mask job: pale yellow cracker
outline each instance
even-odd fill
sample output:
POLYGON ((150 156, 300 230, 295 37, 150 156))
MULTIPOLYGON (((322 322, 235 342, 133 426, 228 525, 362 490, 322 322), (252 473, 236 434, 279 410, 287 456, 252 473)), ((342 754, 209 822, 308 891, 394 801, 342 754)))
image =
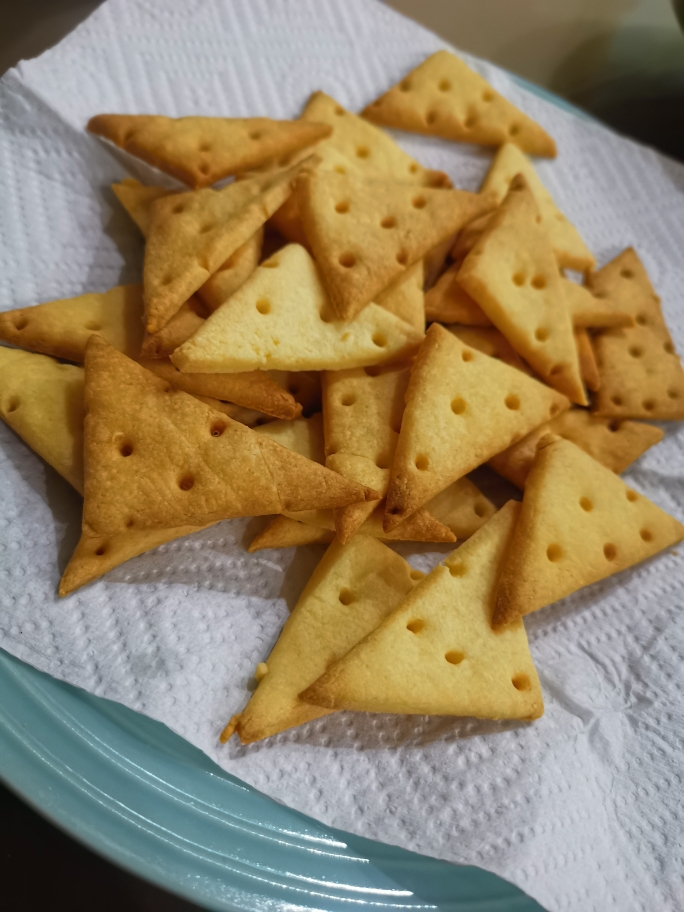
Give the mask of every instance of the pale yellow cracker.
POLYGON ((616 306, 634 318, 634 327, 604 332, 595 338, 595 352, 602 386, 594 399, 594 410, 598 415, 626 418, 641 418, 659 420, 684 420, 684 372, 662 313, 660 301, 636 252, 630 247, 590 277, 590 289, 597 296, 604 296, 616 306))
POLYGON ((446 327, 467 345, 531 375, 531 371, 505 337, 500 331, 492 327, 478 327, 453 325, 446 327))
POLYGON ((422 334, 378 305, 370 304, 354 321, 344 322, 337 319, 332 309, 316 265, 304 248, 299 245, 288 245, 262 264, 240 289, 208 319, 195 335, 177 350, 172 359, 181 370, 192 372, 236 372, 261 368, 299 371, 346 368, 378 364, 410 355, 421 342, 422 334))
POLYGON ((546 230, 559 266, 583 272, 593 269, 595 265, 595 260, 576 228, 557 207, 551 195, 542 182, 528 157, 514 143, 505 143, 498 151, 480 189, 483 192, 494 194, 499 203, 505 198, 513 178, 518 174, 523 174, 538 206, 542 227, 546 230))
POLYGON ((287 155, 316 143, 330 134, 330 126, 302 121, 278 121, 265 118, 246 118, 192 117, 172 118, 159 115, 136 115, 102 114, 89 119, 87 130, 109 140, 119 147, 196 189, 206 187, 229 176, 255 168, 279 156, 287 155))
POLYGON ((82 364, 87 341, 95 332, 117 349, 132 357, 136 357, 140 349, 143 333, 142 319, 143 315, 142 287, 138 285, 125 285, 116 287, 104 293, 89 293, 73 298, 56 300, 33 306, 0 313, 0 339, 23 348, 82 364))
POLYGON ((492 217, 482 235, 464 261, 458 273, 458 281, 482 308, 490 319, 531 367, 549 384, 580 405, 587 405, 587 400, 580 376, 578 358, 570 315, 562 290, 559 270, 546 232, 538 222, 539 216, 538 208, 524 177, 519 174, 511 183, 508 194, 492 217))
POLYGON ((555 143, 542 127, 493 89, 489 83, 460 59, 448 51, 442 50, 431 55, 397 84, 365 109, 362 115, 376 124, 441 137, 449 140, 499 146, 507 142, 514 143, 529 154, 552 157, 556 155, 555 143))
POLYGON ((406 322, 423 335, 425 331, 425 313, 423 288, 425 271, 423 261, 418 261, 385 290, 376 297, 376 303, 388 311, 406 322))
POLYGON ((445 488, 542 423, 568 407, 568 399, 520 371, 464 345, 457 337, 436 323, 430 327, 412 368, 400 433, 393 462, 387 500, 386 529, 390 530, 445 488))
POLYGON ((489 522, 407 594, 401 604, 342 658, 324 670, 320 678, 303 692, 300 699, 329 710, 341 709, 376 712, 462 716, 495 719, 536 719, 544 713, 542 693, 522 621, 497 634, 490 627, 498 574, 503 563, 520 506, 510 501, 489 522))
POLYGON ((439 279, 435 285, 425 295, 425 317, 429 322, 436 321, 443 323, 456 323, 474 326, 491 327, 491 321, 482 309, 464 289, 457 280, 460 263, 452 265, 439 279))
POLYGON ((333 306, 340 317, 349 319, 357 314, 411 265, 479 214, 491 210, 493 204, 487 197, 458 190, 423 188, 381 180, 369 181, 330 172, 319 172, 302 177, 298 186, 302 217, 308 242, 320 269, 333 306))
POLYGON ((167 358, 202 326, 209 314, 208 310, 196 296, 191 296, 181 307, 161 330, 154 334, 145 333, 143 340, 140 353, 143 358, 155 358, 162 359, 167 358))
POLYGON ((642 561, 684 538, 684 526, 643 496, 632 490, 615 474, 570 442, 549 434, 540 441, 536 456, 526 482, 521 514, 508 551, 497 594, 494 625, 500 627, 566 596, 579 589, 642 561))
POLYGON ((170 360, 140 358, 139 363, 148 370, 169 383, 175 388, 193 394, 229 402, 282 419, 292 419, 301 414, 301 406, 294 399, 292 395, 281 387, 263 371, 252 371, 244 373, 222 374, 196 374, 180 372, 170 360))
POLYGON ((561 283, 573 325, 577 329, 602 329, 634 326, 634 320, 632 316, 604 296, 598 297, 593 295, 587 286, 577 284, 562 276, 561 283))
POLYGON ((100 539, 100 546, 106 549, 108 536, 128 529, 167 528, 182 524, 203 525, 225 518, 340 506, 374 494, 258 434, 179 391, 93 336, 86 352, 85 493, 83 525, 84 537, 100 539))
POLYGON ((275 646, 259 671, 259 685, 238 719, 237 731, 243 743, 253 742, 326 714, 327 710, 315 707, 300 700, 298 694, 321 675, 329 665, 342 657, 380 623, 414 587, 422 574, 413 570, 406 561, 387 547, 368 537, 359 536, 347 545, 332 544, 315 570, 285 625, 275 646))

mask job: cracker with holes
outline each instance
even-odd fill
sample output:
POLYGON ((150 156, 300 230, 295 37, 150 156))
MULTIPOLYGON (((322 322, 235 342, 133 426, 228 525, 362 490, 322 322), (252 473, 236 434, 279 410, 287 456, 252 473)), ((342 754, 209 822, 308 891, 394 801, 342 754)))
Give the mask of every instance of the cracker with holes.
POLYGON ((492 322, 506 337, 518 353, 545 381, 578 404, 586 405, 587 401, 579 370, 578 356, 569 312, 562 293, 559 270, 546 232, 539 222, 538 207, 524 177, 519 174, 511 183, 509 192, 459 270, 458 281, 483 309, 492 322))
POLYGON ((302 546, 312 544, 328 544, 336 538, 334 529, 329 529, 295 520, 284 515, 278 515, 269 520, 253 539, 247 549, 250 554, 262 550, 279 549, 302 546))
POLYGON ((663 439, 662 429, 646 423, 599 417, 583 409, 573 408, 542 424, 521 440, 490 459, 488 463, 491 468, 518 487, 524 489, 526 480, 534 460, 538 443, 546 434, 551 433, 570 441, 615 473, 620 474, 651 447, 663 439))
POLYGON ((198 332, 174 353, 172 360, 180 370, 191 372, 236 372, 262 368, 300 371, 349 368, 374 365, 411 356, 422 340, 423 334, 375 303, 369 305, 352 321, 340 321, 332 308, 316 264, 303 247, 292 243, 265 261, 238 291, 208 319, 198 332))
POLYGON ((298 190, 305 233, 321 272, 333 306, 340 318, 351 319, 408 268, 441 242, 453 235, 467 222, 493 207, 488 197, 459 190, 423 188, 381 180, 367 181, 331 172, 305 175, 300 181, 298 190))
POLYGON ((453 325, 446 328, 461 340, 464 344, 525 372, 532 376, 532 372, 501 332, 493 327, 480 327, 453 325))
POLYGON ((157 333, 189 297, 193 294, 243 245, 262 227, 266 220, 291 193, 297 176, 318 162, 314 156, 294 167, 267 177, 235 182, 218 191, 207 189, 174 195, 156 200, 152 205, 144 262, 144 292, 147 332, 157 333))
POLYGON ((422 574, 413 570, 403 558, 376 540, 358 535, 347 546, 336 542, 329 547, 307 584, 266 661, 257 667, 258 687, 237 720, 237 732, 243 744, 256 741, 326 714, 329 710, 303 702, 297 695, 322 675, 331 664, 341 658, 383 621, 415 587, 422 574))
POLYGON ((294 399, 292 395, 281 387, 263 371, 254 371, 230 374, 201 374, 181 373, 170 360, 140 358, 139 362, 144 368, 167 382, 177 389, 183 390, 191 394, 226 401, 282 419, 294 419, 300 415, 302 408, 294 399))
POLYGON ((267 370, 268 375, 284 388, 293 395, 296 401, 302 405, 303 415, 308 416, 321 409, 321 392, 320 371, 299 371, 267 370))
POLYGON ((464 716, 492 719, 537 719, 543 714, 543 697, 521 620, 497 634, 491 628, 497 577, 505 557, 519 511, 519 504, 510 501, 489 522, 418 584, 392 613, 300 695, 301 699, 329 710, 464 716))
MULTIPOLYGON (((315 153, 321 157, 320 169, 365 178, 384 178, 418 186, 450 186, 449 178, 442 172, 427 170, 398 146, 391 136, 360 117, 343 108, 337 101, 325 93, 319 91, 312 94, 300 117, 301 121, 324 123, 332 129, 331 135, 317 144, 315 153)), ((273 216, 271 222, 288 240, 307 245, 301 222, 298 193, 294 193, 273 216)))
MULTIPOLYGON (((264 232, 263 225, 218 268, 197 291, 198 296, 208 311, 213 312, 249 277, 258 264, 263 244, 264 232)), ((119 184, 113 184, 112 189, 123 206, 139 228, 145 238, 149 234, 152 205, 157 199, 170 196, 172 192, 163 188, 146 186, 132 179, 126 179, 119 184)))
POLYGON ((171 118, 158 115, 134 115, 100 114, 88 121, 87 129, 195 189, 204 188, 229 176, 255 168, 282 155, 287 155, 316 143, 330 134, 330 126, 301 121, 276 121, 265 118, 237 118, 193 117, 171 118))
POLYGON ((498 146, 510 141, 531 155, 555 157, 556 147, 554 141, 543 128, 496 91, 487 81, 452 53, 442 50, 431 55, 393 87, 364 110, 362 115, 378 125, 436 136, 455 141, 498 146))
POLYGON ((202 525, 224 518, 298 510, 336 507, 377 495, 294 453, 195 400, 192 396, 175 389, 93 336, 86 352, 85 493, 83 535, 106 545, 107 536, 130 528, 160 528, 186 523, 202 525))
POLYGON ((134 358, 140 350, 143 335, 142 320, 143 306, 142 285, 125 285, 116 287, 104 293, 87 293, 74 298, 55 300, 41 304, 0 313, 0 339, 26 349, 62 359, 83 363, 87 341, 95 332, 117 349, 134 358))
POLYGON ((423 335, 425 331, 424 281, 425 269, 423 261, 419 261, 408 269, 391 285, 377 296, 375 300, 377 304, 407 323, 423 335))
POLYGON ((569 404, 565 397, 522 372, 463 344, 459 339, 436 322, 430 327, 414 363, 406 396, 406 404, 392 466, 387 496, 386 529, 390 530, 450 485, 545 421, 566 409, 569 404))
POLYGON ((492 327, 492 322, 482 309, 458 282, 457 277, 460 267, 460 263, 455 263, 447 269, 432 288, 426 292, 424 302, 426 320, 430 322, 453 323, 479 327, 492 327))
POLYGON ((594 399, 594 410, 598 415, 628 418, 642 418, 658 420, 684 420, 684 372, 662 313, 660 301, 636 252, 630 247, 590 277, 590 288, 595 295, 603 295, 635 319, 634 327, 608 331, 595 337, 595 350, 602 386, 594 399))
POLYGON ((619 477, 569 441, 550 434, 539 442, 535 459, 527 479, 521 511, 501 575, 496 600, 493 626, 500 628, 581 588, 641 562, 684 538, 684 526, 645 497, 630 489, 619 477))
POLYGON ((559 266, 581 272, 585 272, 594 268, 595 259, 574 226, 558 208, 549 192, 540 179, 530 160, 517 146, 511 143, 505 143, 498 151, 483 182, 480 191, 492 194, 499 203, 505 198, 514 177, 518 174, 523 174, 538 206, 542 227, 546 230, 559 266))

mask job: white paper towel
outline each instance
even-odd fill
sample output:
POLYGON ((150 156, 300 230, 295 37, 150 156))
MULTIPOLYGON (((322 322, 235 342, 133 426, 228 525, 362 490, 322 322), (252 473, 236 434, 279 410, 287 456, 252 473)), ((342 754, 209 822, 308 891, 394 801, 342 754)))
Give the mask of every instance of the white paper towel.
MULTIPOLYGON (((246 553, 242 544, 249 521, 229 521, 135 559, 64 601, 56 598, 57 582, 79 534, 79 500, 69 488, 4 426, 0 427, 0 646, 42 670, 163 721, 233 773, 272 796, 331 825, 441 858, 480 865, 518 884, 553 912, 683 909, 682 827, 684 632, 680 608, 684 569, 681 558, 672 552, 527 618, 527 627, 546 698, 546 715, 532 726, 455 720, 339 714, 249 747, 217 745, 217 736, 230 714, 244 705, 255 664, 264 659, 322 550, 246 553)), ((311 91, 321 88, 357 111, 444 42, 373 0, 110 0, 56 48, 8 73, 0 85, 0 308, 6 309, 139 280, 142 244, 107 186, 125 173, 115 158, 82 129, 90 115, 105 112, 295 117, 311 91)), ((522 90, 503 72, 477 61, 477 69, 556 137, 559 159, 538 164, 541 177, 602 262, 634 243, 655 283, 678 349, 684 351, 684 168, 522 90)), ((684 433, 676 427, 628 473, 629 483, 684 519, 684 433)), ((492 153, 404 134, 399 142, 427 166, 446 170, 460 187, 476 189, 492 153)), ((411 560, 424 567, 443 556, 421 554, 411 560)))

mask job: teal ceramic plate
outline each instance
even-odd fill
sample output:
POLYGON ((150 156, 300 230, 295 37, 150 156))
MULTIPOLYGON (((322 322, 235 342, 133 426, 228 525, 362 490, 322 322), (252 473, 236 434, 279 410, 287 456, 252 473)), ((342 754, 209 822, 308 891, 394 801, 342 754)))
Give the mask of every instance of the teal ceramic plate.
MULTIPOLYGON (((209 758, 161 724, 131 710, 58 681, 0 651, 0 773, 7 785, 47 818, 93 850, 138 875, 211 910, 238 910, 242 912, 291 912, 309 910, 329 912, 358 908, 476 912, 543 912, 542 907, 504 880, 472 866, 459 867, 328 828, 271 800, 218 768, 209 758)), ((566 110, 584 116, 562 100, 527 83, 521 83, 566 110)))

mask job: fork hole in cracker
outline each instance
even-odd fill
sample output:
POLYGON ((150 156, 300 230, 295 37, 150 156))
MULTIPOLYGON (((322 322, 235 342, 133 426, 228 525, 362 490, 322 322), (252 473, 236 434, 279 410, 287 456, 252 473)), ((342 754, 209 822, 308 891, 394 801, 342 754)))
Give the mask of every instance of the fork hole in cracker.
POLYGON ((211 150, 211 146, 209 142, 203 141, 199 146, 198 151, 201 153, 207 153, 211 150))
POLYGON ((350 209, 350 205, 348 201, 344 200, 337 203, 335 207, 335 211, 340 214, 344 214, 348 213, 350 209))
POLYGON ((360 146, 356 148, 356 156, 362 159, 367 159, 370 155, 370 151, 368 147, 364 146, 360 146))
POLYGON ((491 102, 494 98, 494 94, 493 92, 489 90, 485 90, 482 95, 482 100, 485 102, 491 102))
POLYGON ((647 411, 653 411, 656 406, 655 400, 651 399, 647 399, 642 402, 643 408, 647 411))
POLYGON ((547 559, 551 562, 558 562, 563 556, 563 551, 560 545, 556 543, 551 543, 547 548, 546 553, 547 559))
POLYGON ((194 485, 194 479, 192 475, 186 474, 179 479, 178 485, 181 490, 185 491, 189 491, 194 485))
POLYGON ((608 422, 607 428, 610 432, 614 433, 620 430, 622 426, 622 421, 619 419, 615 419, 608 422))
POLYGON ((538 290, 543 290, 546 286, 546 278, 541 275, 537 275, 532 278, 531 283, 532 287, 538 290))
POLYGON ((611 562, 615 560, 617 556, 617 550, 616 546, 612 543, 606 543, 603 548, 603 552, 606 559, 611 562))
POLYGON ((558 375, 563 372, 565 366, 561 364, 557 364, 552 366, 549 372, 549 376, 553 377, 558 375))
POLYGON ((351 253, 344 253, 340 255, 338 263, 345 268, 352 268, 356 264, 356 260, 355 256, 351 253))
POLYGON ((198 169, 200 173, 204 175, 208 175, 210 171, 210 166, 208 163, 204 163, 200 165, 198 169))
POLYGON ((102 328, 101 324, 96 321, 90 321, 84 325, 87 330, 93 332, 99 332, 102 328))
POLYGON ((612 404, 619 407, 623 404, 623 402, 622 398, 618 395, 612 395, 611 400, 612 404))
POLYGON ((631 502, 635 502, 638 498, 638 496, 636 492, 630 489, 628 489, 626 493, 627 500, 631 502))
POLYGON ((29 321, 27 317, 23 315, 18 317, 14 321, 14 325, 16 331, 21 331, 27 327, 29 321))
POLYGON ((215 226, 216 225, 212 222, 203 225, 200 229, 200 233, 202 234, 207 233, 213 230, 215 226))
POLYGON ((458 650, 451 650, 446 653, 444 657, 446 661, 450 664, 455 665, 459 665, 465 658, 465 654, 458 650))
POLYGON ((424 578, 426 574, 420 570, 412 569, 409 575, 412 580, 418 581, 424 578))
POLYGON ((337 106, 334 110, 335 115, 338 116, 342 116, 345 114, 345 110, 340 106, 337 106))
POLYGON ((428 125, 434 125, 437 120, 437 114, 434 110, 427 113, 425 120, 428 125))
POLYGON ((341 404, 345 406, 353 406, 356 402, 356 395, 349 393, 342 396, 341 400, 341 404))
POLYGON ((451 409, 454 414, 459 415, 463 414, 466 409, 466 403, 464 399, 460 397, 457 397, 452 400, 451 405, 451 409))
POLYGON ((630 346, 628 350, 630 355, 635 358, 641 357, 644 353, 643 349, 639 346, 630 346))
POLYGON ((520 127, 519 125, 514 123, 509 126, 508 131, 509 135, 513 136, 518 135, 520 131, 520 127))
POLYGON ((397 219, 393 216, 386 216, 381 220, 380 224, 382 228, 387 229, 391 229, 397 227, 397 219))
POLYGON ((381 333, 377 332, 373 334, 372 339, 373 344, 380 348, 384 348, 387 344, 387 338, 381 333))
POLYGON ((417 209, 423 209, 426 205, 426 201, 425 197, 419 195, 412 199, 412 206, 417 209))
POLYGON ((645 542, 651 542, 653 538, 652 532, 645 528, 640 529, 640 535, 641 539, 645 542))
POLYGON ((531 682, 529 676, 523 673, 520 673, 513 676, 511 682, 514 688, 519 691, 529 691, 531 688, 531 682))
POLYGON ((164 286, 170 285, 173 281, 173 276, 169 274, 168 274, 163 277, 161 284, 164 286))
POLYGON ((6 409, 6 413, 11 413, 17 410, 20 404, 20 400, 18 396, 11 396, 7 404, 6 409))
POLYGON ((396 258, 398 264, 402 266, 406 266, 408 262, 408 252, 402 249, 397 253, 396 258))
POLYGON ((477 118, 475 114, 471 114, 466 117, 464 123, 465 129, 472 129, 477 123, 477 118))
POLYGON ((125 442, 121 444, 119 450, 121 457, 129 457, 133 452, 133 445, 129 442, 125 442))
POLYGON ((680 397, 679 391, 673 388, 668 388, 667 393, 668 398, 672 399, 676 399, 680 397))
POLYGON ((631 279, 635 276, 632 270, 625 268, 623 268, 620 272, 621 277, 625 278, 626 279, 631 279))
POLYGON ((417 456, 415 460, 415 464, 416 468, 420 471, 424 471, 428 469, 429 465, 429 461, 426 455, 421 454, 417 456))
POLYGON ((346 169, 343 166, 337 165, 334 169, 335 172, 342 175, 346 175, 347 173, 346 169))
POLYGON ((442 79, 439 83, 438 87, 441 92, 446 92, 451 89, 451 85, 450 81, 446 79, 442 79))
POLYGON ((413 162, 408 166, 409 173, 413 174, 417 174, 419 170, 419 167, 417 163, 413 162))
POLYGON ((514 411, 520 409, 520 400, 518 396, 513 394, 511 394, 506 397, 505 401, 505 405, 507 409, 514 411))
POLYGON ((525 278, 524 274, 520 272, 515 272, 512 278, 513 283, 517 286, 522 287, 525 282, 525 278))
MULTIPOLYGON (((648 321, 646 315, 642 314, 638 314, 635 318, 635 322, 639 325, 643 326, 647 325, 648 321)), ((598 294, 595 296, 598 297, 598 294)))
POLYGON ((407 623, 406 627, 412 634, 417 634, 423 630, 425 626, 425 622, 421 619, 413 619, 407 623))
POLYGON ((459 561, 459 562, 449 565, 448 569, 452 577, 460 578, 465 576, 467 572, 467 567, 463 562, 459 561))
POLYGON ((226 424, 222 421, 215 421, 211 426, 210 432, 212 437, 217 438, 223 434, 226 429, 226 424))
POLYGON ((95 552, 96 556, 102 556, 106 553, 107 549, 107 547, 106 543, 102 543, 104 544, 99 545, 95 552))
POLYGON ((469 349, 464 349, 462 352, 462 360, 465 362, 469 362, 473 360, 473 352, 469 349))
POLYGON ((382 453, 376 460, 376 466, 380 469, 387 469, 391 467, 391 463, 392 461, 388 453, 382 453))
POLYGON ((132 529, 135 524, 135 520, 131 517, 126 521, 125 526, 128 529, 132 529))
POLYGON ((271 303, 267 298, 262 298, 257 301, 255 306, 258 312, 263 315, 268 315, 271 311, 271 303))
POLYGON ((486 509, 484 504, 480 502, 476 502, 473 508, 475 515, 479 518, 483 518, 486 513, 486 509))
POLYGON ((673 343, 669 341, 668 341, 663 344, 663 348, 665 352, 669 354, 673 354, 675 353, 675 349, 673 343))
POLYGON ((339 596, 339 600, 343 605, 347 606, 351 604, 357 600, 354 594, 349 588, 344 588, 340 590, 339 596))
POLYGON ((590 498, 585 497, 581 497, 579 501, 580 507, 586 512, 591 512, 593 509, 593 503, 590 498))
POLYGON ((262 135, 260 131, 254 131, 250 132, 249 137, 251 140, 256 141, 260 139, 262 135))
POLYGON ((544 327, 539 327, 535 332, 535 337, 537 341, 541 342, 545 342, 549 338, 550 332, 548 328, 544 327))

